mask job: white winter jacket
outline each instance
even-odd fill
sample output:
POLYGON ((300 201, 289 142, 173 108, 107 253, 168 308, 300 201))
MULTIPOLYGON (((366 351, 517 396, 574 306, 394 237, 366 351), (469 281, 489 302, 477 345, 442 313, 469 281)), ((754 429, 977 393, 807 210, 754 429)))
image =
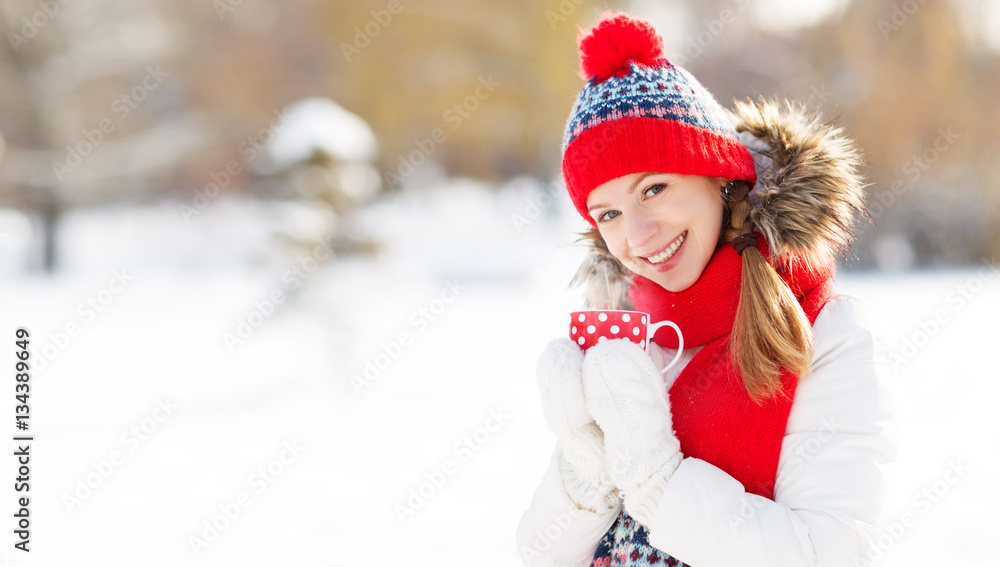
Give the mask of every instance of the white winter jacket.
MULTIPOLYGON (((864 303, 856 297, 836 292, 817 316, 813 328, 815 350, 810 371, 797 386, 780 452, 773 500, 745 492, 742 484, 716 466, 697 458, 685 457, 669 482, 648 529, 650 545, 694 567, 760 567, 853 566, 868 565, 896 457, 897 435, 892 371, 880 333, 864 303)), ((527 566, 587 566, 601 539, 620 513, 618 508, 602 515, 578 509, 564 493, 556 466, 557 446, 547 471, 517 529, 517 546, 527 566)), ((667 389, 699 348, 686 349, 677 365, 665 377, 667 389)), ((660 369, 677 352, 654 344, 649 353, 660 369)))

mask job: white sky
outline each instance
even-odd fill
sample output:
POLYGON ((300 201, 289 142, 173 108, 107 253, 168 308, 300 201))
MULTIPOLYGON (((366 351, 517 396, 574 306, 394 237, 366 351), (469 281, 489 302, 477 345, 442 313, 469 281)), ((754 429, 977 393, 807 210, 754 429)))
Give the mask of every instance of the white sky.
POLYGON ((995 52, 1000 52, 1000 3, 995 0, 953 0, 957 5, 962 16, 963 23, 974 39, 977 44, 995 52))
POLYGON ((756 24, 762 29, 778 33, 795 31, 799 28, 815 25, 828 18, 838 16, 847 6, 850 0, 813 0, 805 2, 801 0, 752 0, 750 7, 756 24))
MULTIPOLYGON (((838 18, 848 6, 852 0, 814 0, 807 2, 800 0, 732 0, 727 4, 720 6, 720 12, 727 8, 735 12, 737 20, 750 17, 757 28, 778 34, 793 33, 802 28, 819 24, 826 20, 838 18)), ((667 56, 682 62, 691 58, 692 41, 697 39, 697 34, 708 29, 708 22, 694 20, 681 2, 664 2, 656 0, 634 0, 629 7, 628 12, 650 21, 663 37, 667 56)), ((950 0, 958 13, 969 37, 974 45, 996 52, 1000 52, 1000 0, 950 0)), ((739 26, 730 27, 726 25, 721 27, 721 33, 736 33, 739 26)), ((906 0, 896 0, 896 4, 901 7, 906 0)))

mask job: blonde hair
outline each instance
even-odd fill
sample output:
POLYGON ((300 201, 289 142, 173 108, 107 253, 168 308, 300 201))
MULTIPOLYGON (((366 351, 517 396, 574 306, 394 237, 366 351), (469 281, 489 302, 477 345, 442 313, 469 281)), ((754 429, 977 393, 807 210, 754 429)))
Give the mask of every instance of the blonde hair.
MULTIPOLYGON (((750 245, 742 253, 741 280, 737 310, 728 345, 733 364, 739 370, 746 390, 753 401, 759 403, 775 395, 789 398, 780 381, 784 370, 802 378, 810 369, 813 350, 811 327, 799 303, 777 272, 772 262, 778 262, 773 253, 770 260, 764 258, 756 247, 750 245)), ((631 272, 611 253, 598 229, 591 228, 582 234, 580 240, 589 242, 590 252, 571 282, 571 287, 589 281, 600 285, 588 285, 585 306, 589 309, 633 309, 627 293, 632 284, 631 272)), ((717 192, 723 209, 719 241, 730 243, 739 235, 752 232, 753 226, 750 219, 749 184, 744 181, 733 181, 728 195, 723 191, 717 192)), ((724 185, 727 181, 723 178, 709 178, 724 185)))
MULTIPOLYGON (((748 246, 742 253, 741 283, 737 310, 729 344, 731 356, 742 377, 744 385, 751 398, 757 403, 778 394, 788 398, 780 380, 784 370, 801 377, 809 372, 813 350, 811 326, 798 301, 768 259, 764 258, 755 246, 748 246)), ((723 221, 721 239, 728 243, 740 235, 752 232, 753 228, 750 218, 749 184, 741 180, 731 183, 729 195, 722 193, 723 205, 723 221)))

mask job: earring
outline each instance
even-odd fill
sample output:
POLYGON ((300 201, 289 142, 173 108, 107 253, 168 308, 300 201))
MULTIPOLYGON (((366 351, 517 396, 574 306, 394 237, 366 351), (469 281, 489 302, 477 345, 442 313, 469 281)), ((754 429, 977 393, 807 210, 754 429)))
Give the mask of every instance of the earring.
POLYGON ((722 187, 722 189, 724 193, 727 197, 730 195, 731 191, 734 187, 734 181, 729 181, 726 186, 722 187))

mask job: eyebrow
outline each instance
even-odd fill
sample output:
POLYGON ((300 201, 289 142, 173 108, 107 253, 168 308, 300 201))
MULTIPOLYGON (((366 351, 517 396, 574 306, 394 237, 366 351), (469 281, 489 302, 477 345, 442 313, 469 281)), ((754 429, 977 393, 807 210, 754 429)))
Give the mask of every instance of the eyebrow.
MULTIPOLYGON (((630 196, 634 192, 637 187, 646 177, 657 174, 657 172, 646 172, 634 181, 628 189, 628 193, 630 196)), ((588 213, 593 210, 599 208, 609 206, 603 203, 601 204, 596 204, 588 208, 588 213)))

